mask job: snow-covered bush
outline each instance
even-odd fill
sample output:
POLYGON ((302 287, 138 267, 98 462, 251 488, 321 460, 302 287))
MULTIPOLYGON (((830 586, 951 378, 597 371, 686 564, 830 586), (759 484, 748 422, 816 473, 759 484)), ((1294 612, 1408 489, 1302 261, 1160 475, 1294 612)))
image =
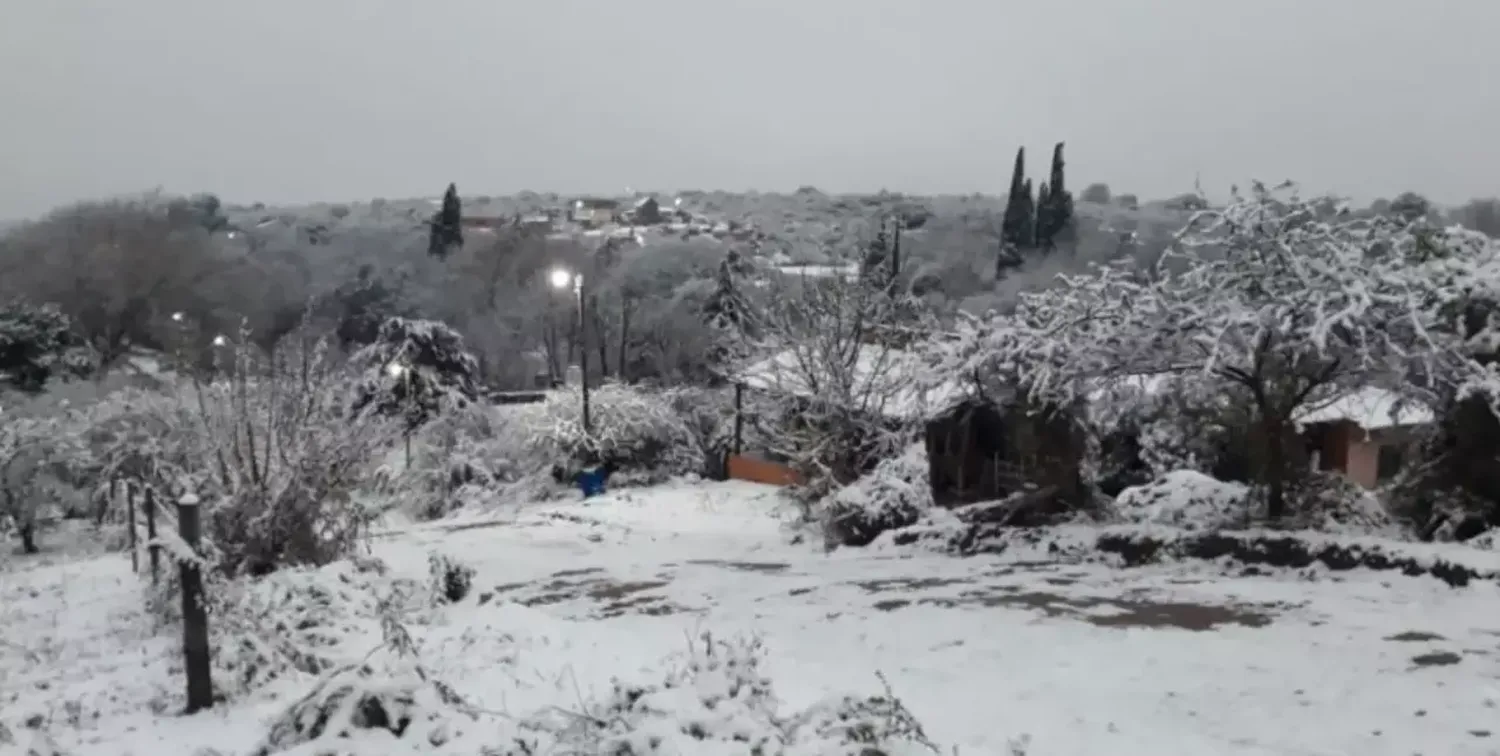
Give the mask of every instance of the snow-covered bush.
MULTIPOLYGON (((355 643, 366 635, 372 619, 419 610, 431 604, 433 596, 418 581, 387 577, 384 562, 358 558, 317 569, 295 567, 250 582, 209 575, 204 598, 208 599, 213 648, 214 679, 220 691, 231 698, 243 697, 280 678, 321 674, 359 661, 369 652, 355 643)), ((179 598, 171 604, 173 612, 180 604, 179 598)))
POLYGON ((476 571, 473 567, 449 556, 433 552, 429 556, 429 589, 435 603, 456 603, 461 601, 469 594, 476 571))
POLYGON ((780 716, 772 682, 763 669, 764 647, 758 639, 718 639, 706 633, 682 656, 668 661, 669 667, 660 682, 642 685, 617 681, 611 693, 601 701, 590 702, 582 712, 557 712, 534 719, 523 727, 537 734, 522 737, 523 748, 500 752, 508 756, 538 753, 611 754, 618 756, 703 756, 757 754, 768 756, 910 756, 943 753, 925 734, 915 716, 887 688, 885 696, 846 696, 832 698, 789 716, 780 716))
POLYGON ((1148 484, 1125 489, 1116 497, 1115 506, 1121 518, 1134 523, 1168 525, 1194 531, 1210 531, 1243 526, 1249 520, 1249 488, 1242 484, 1222 482, 1195 470, 1172 471, 1148 484))
POLYGON ((13 302, 0 305, 0 382, 24 392, 39 392, 52 378, 78 378, 89 374, 95 369, 95 356, 84 341, 73 332, 71 320, 54 305, 34 307, 13 302))
POLYGON ((581 417, 582 399, 579 392, 572 390, 550 392, 543 402, 525 406, 520 412, 528 446, 543 464, 569 466, 612 460, 622 472, 657 477, 700 472, 704 465, 704 454, 691 427, 673 406, 670 395, 623 384, 611 383, 590 391, 591 432, 584 431, 581 417))
POLYGON ((251 753, 255 756, 318 756, 324 754, 435 754, 451 741, 465 736, 465 726, 473 727, 475 717, 452 689, 429 676, 421 665, 410 659, 398 658, 390 660, 378 659, 340 669, 319 681, 315 688, 274 720, 264 741, 251 753))
POLYGON ((405 418, 408 430, 415 430, 448 407, 473 402, 477 396, 478 361, 465 348, 463 337, 456 331, 442 322, 394 317, 382 322, 375 342, 352 355, 350 363, 365 374, 356 391, 355 410, 371 408, 383 415, 405 418))
POLYGON ((399 424, 370 412, 352 412, 348 401, 358 377, 334 363, 321 340, 287 339, 275 355, 260 355, 246 341, 224 346, 216 379, 197 379, 166 394, 124 392, 95 408, 96 428, 106 440, 101 445, 106 477, 129 477, 156 490, 158 502, 173 502, 184 493, 194 493, 204 504, 204 550, 225 574, 262 574, 287 565, 324 564, 351 552, 373 516, 353 496, 372 480, 376 455, 399 438, 399 424))
POLYGON ((519 420, 485 403, 474 403, 444 412, 419 429, 412 440, 411 463, 391 475, 400 495, 415 515, 424 519, 439 517, 455 509, 492 500, 501 486, 517 481, 530 470, 524 428, 519 420))
POLYGON ((7 413, 0 407, 0 525, 13 529, 26 553, 35 553, 39 549, 36 537, 49 512, 60 510, 68 502, 79 497, 79 493, 66 483, 68 469, 79 466, 86 456, 86 448, 80 441, 80 433, 85 427, 78 412, 65 411, 39 416, 20 416, 14 412, 7 413))
POLYGON ((1388 511, 1377 496, 1341 474, 1334 472, 1314 471, 1298 483, 1292 494, 1293 513, 1287 524, 1292 527, 1336 534, 1365 535, 1400 538, 1409 536, 1409 531, 1401 527, 1388 511))
POLYGON ((817 506, 816 514, 824 532, 825 542, 829 547, 867 545, 883 532, 915 524, 933 504, 929 462, 925 444, 911 444, 900 456, 881 461, 873 471, 827 496, 817 506))

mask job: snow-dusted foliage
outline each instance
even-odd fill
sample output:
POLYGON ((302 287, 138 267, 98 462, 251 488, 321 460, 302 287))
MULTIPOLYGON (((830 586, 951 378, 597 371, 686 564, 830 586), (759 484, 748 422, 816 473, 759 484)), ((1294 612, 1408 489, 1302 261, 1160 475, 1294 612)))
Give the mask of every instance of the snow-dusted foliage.
POLYGON ((476 359, 465 349, 463 337, 451 327, 437 321, 388 318, 381 326, 374 343, 356 352, 351 359, 353 365, 365 374, 359 386, 356 410, 372 407, 383 415, 404 417, 409 429, 420 427, 446 407, 471 402, 477 397, 476 381, 479 371, 476 359))
POLYGON ((1097 380, 1122 376, 1199 373, 1243 388, 1254 407, 1259 456, 1255 478, 1265 492, 1271 518, 1283 515, 1296 445, 1293 419, 1300 408, 1337 389, 1396 380, 1413 373, 1455 368, 1461 346, 1442 331, 1446 310, 1460 295, 1458 285, 1491 255, 1461 233, 1439 235, 1391 217, 1354 217, 1328 198, 1303 199, 1292 186, 1269 188, 1258 184, 1225 206, 1196 212, 1174 246, 1150 272, 1122 264, 1101 265, 1085 275, 1064 277, 1061 286, 1023 295, 1014 314, 964 323, 957 337, 942 344, 937 361, 943 371, 1008 383, 1046 403, 1065 404, 1085 396, 1097 380))
POLYGON ((816 493, 830 490, 835 484, 851 482, 878 461, 893 455, 910 442, 913 426, 934 409, 929 402, 936 392, 924 391, 916 377, 924 367, 907 348, 916 333, 917 304, 869 281, 832 277, 780 283, 783 288, 770 296, 762 320, 763 338, 753 347, 763 358, 748 362, 739 378, 758 395, 754 416, 765 438, 774 440, 773 452, 791 461, 816 493))
POLYGON ((73 333, 71 320, 54 305, 30 307, 15 302, 0 306, 0 381, 22 391, 39 392, 52 378, 73 378, 87 376, 95 369, 94 355, 84 342, 73 333))
POLYGON ((518 480, 531 469, 531 453, 524 445, 526 429, 519 417, 483 402, 475 402, 450 409, 421 427, 413 437, 411 462, 392 474, 395 492, 412 514, 422 518, 438 517, 459 507, 489 504, 500 487, 518 480))
POLYGON ((228 573, 269 571, 289 564, 322 564, 349 553, 372 515, 352 495, 371 481, 375 456, 397 438, 397 424, 372 412, 351 411, 348 399, 358 384, 358 376, 337 366, 321 341, 302 340, 284 345, 275 355, 264 356, 244 342, 224 347, 218 378, 178 387, 171 395, 124 391, 95 408, 96 443, 108 477, 129 477, 155 489, 164 506, 186 493, 195 493, 204 504, 205 549, 218 567, 228 573))
POLYGON ((544 463, 567 466, 613 460, 623 472, 662 476, 700 472, 706 462, 693 430, 674 407, 668 394, 625 384, 609 383, 590 391, 591 431, 585 431, 582 422, 582 395, 573 390, 551 392, 543 402, 526 406, 519 412, 528 446, 544 463))
POLYGON ((1115 505, 1120 517, 1131 523, 1168 525, 1194 531, 1211 531, 1245 526, 1248 520, 1249 489, 1242 484, 1222 482, 1193 470, 1182 470, 1168 473, 1146 485, 1128 488, 1116 498, 1115 505))
POLYGON ((1399 539, 1409 537, 1409 530, 1402 528, 1391 515, 1378 497, 1341 474, 1317 470, 1300 482, 1292 496, 1292 514, 1288 524, 1301 529, 1338 534, 1379 536, 1399 539))
POLYGON ((50 512, 63 510, 66 501, 79 495, 65 481, 68 471, 86 463, 86 448, 81 441, 81 433, 86 427, 79 413, 69 411, 37 416, 27 416, 0 408, 0 530, 13 529, 26 553, 38 551, 37 533, 50 512))
POLYGON ((739 756, 752 753, 767 756, 911 756, 943 753, 926 735, 919 721, 889 690, 882 696, 832 698, 789 716, 780 716, 772 682, 761 666, 765 651, 758 638, 721 639, 705 633, 679 658, 669 659, 662 681, 644 685, 619 682, 605 700, 592 702, 581 712, 561 712, 529 722, 527 728, 541 733, 517 739, 521 746, 504 754, 558 753, 681 756, 739 756))
POLYGON ((900 456, 881 461, 873 470, 847 486, 838 489, 818 503, 816 513, 829 546, 863 546, 872 542, 880 533, 916 523, 933 504, 928 455, 925 444, 911 444, 900 456))

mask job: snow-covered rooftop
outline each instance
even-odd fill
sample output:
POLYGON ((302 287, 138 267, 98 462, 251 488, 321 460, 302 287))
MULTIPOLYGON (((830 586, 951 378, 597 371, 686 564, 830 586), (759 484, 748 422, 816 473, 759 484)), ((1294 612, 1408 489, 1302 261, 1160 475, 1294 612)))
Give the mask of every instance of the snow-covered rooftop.
POLYGON ((1369 387, 1341 395, 1331 400, 1314 406, 1297 417, 1297 424, 1302 425, 1346 421, 1351 422, 1366 430, 1370 430, 1427 424, 1433 422, 1435 418, 1431 409, 1403 398, 1394 392, 1382 388, 1369 387))
POLYGON ((782 265, 777 267, 780 272, 787 275, 817 278, 826 278, 841 277, 847 280, 856 280, 859 275, 859 266, 855 262, 841 265, 782 265))
POLYGON ((935 388, 923 388, 928 383, 918 379, 931 368, 920 356, 907 351, 871 345, 862 346, 847 377, 814 365, 807 354, 796 349, 789 349, 753 365, 741 372, 739 379, 747 388, 802 397, 852 401, 894 419, 919 420, 946 410, 967 395, 963 384, 956 380, 943 383, 935 388), (824 386, 838 388, 818 390, 824 386))

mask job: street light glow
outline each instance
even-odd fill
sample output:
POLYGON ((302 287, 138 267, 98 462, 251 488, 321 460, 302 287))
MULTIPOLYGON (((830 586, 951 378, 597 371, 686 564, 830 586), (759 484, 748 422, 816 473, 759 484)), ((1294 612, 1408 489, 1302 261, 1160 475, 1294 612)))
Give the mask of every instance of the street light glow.
POLYGON ((553 287, 559 289, 564 289, 569 287, 573 282, 573 274, 565 268, 555 268, 550 275, 550 282, 553 287))
POLYGON ((387 373, 393 378, 400 378, 406 373, 407 369, 403 364, 393 362, 387 366, 387 373))

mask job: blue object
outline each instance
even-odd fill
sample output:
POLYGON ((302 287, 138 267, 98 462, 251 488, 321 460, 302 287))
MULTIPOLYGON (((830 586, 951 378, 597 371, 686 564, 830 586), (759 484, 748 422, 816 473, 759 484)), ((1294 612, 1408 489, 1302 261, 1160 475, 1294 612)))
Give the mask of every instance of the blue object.
POLYGON ((577 477, 577 484, 582 493, 584 499, 604 494, 609 473, 603 466, 579 473, 577 477))

